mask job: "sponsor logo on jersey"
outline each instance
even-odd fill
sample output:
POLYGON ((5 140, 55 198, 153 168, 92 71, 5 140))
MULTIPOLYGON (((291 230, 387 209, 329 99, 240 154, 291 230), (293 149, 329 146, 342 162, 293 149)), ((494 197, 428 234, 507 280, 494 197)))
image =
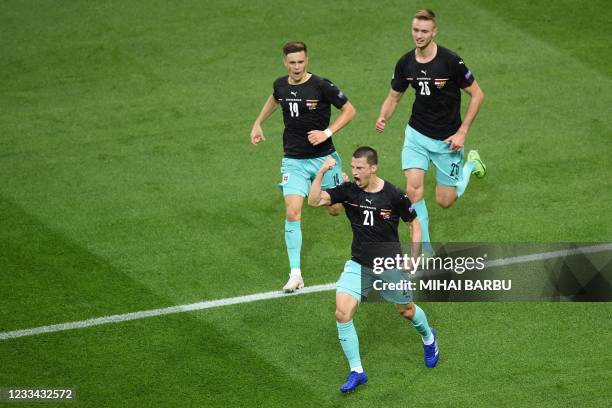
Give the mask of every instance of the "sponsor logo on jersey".
POLYGON ((297 97, 297 91, 290 91, 291 94, 295 97, 297 97))
POLYGON ((465 75, 466 80, 468 80, 472 77, 472 73, 471 70, 468 70, 468 71, 465 75))
POLYGON ((306 106, 307 106, 309 110, 313 110, 317 108, 317 107, 319 100, 306 100, 306 106))

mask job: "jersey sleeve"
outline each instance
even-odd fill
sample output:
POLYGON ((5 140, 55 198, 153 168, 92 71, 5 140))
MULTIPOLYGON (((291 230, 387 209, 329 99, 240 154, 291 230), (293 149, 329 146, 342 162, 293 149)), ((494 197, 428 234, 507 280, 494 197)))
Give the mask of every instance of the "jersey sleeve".
POLYGON ((273 91, 272 95, 274 98, 274 99, 278 101, 279 97, 277 82, 276 80, 273 84, 273 91))
POLYGON ((391 82, 391 87, 394 91, 402 93, 409 87, 410 83, 406 78, 403 68, 404 57, 397 62, 391 82))
POLYGON ((324 190, 330 195, 331 201, 331 205, 344 202, 346 200, 348 183, 346 182, 345 182, 337 186, 327 190, 324 190))
POLYGON ((401 218, 405 222, 412 222, 417 216, 416 212, 412 205, 411 201, 409 200, 408 196, 398 191, 398 195, 396 197, 396 202, 397 210, 401 218))
POLYGON ((471 71, 465 64, 463 60, 457 55, 453 55, 450 62, 451 66, 451 72, 453 73, 453 77, 461 89, 471 86, 474 81, 474 77, 471 71))
POLYGON ((330 81, 326 79, 322 79, 320 83, 320 88, 322 93, 325 98, 329 103, 334 105, 336 108, 340 109, 348 100, 345 94, 330 81))

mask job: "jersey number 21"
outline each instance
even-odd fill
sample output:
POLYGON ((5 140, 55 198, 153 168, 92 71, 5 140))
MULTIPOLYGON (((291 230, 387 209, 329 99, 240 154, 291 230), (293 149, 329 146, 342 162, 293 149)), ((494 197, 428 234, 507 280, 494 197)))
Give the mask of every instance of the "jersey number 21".
POLYGON ((369 226, 373 226, 373 219, 374 221, 373 212, 370 210, 364 210, 363 213, 365 217, 364 218, 363 225, 369 226))

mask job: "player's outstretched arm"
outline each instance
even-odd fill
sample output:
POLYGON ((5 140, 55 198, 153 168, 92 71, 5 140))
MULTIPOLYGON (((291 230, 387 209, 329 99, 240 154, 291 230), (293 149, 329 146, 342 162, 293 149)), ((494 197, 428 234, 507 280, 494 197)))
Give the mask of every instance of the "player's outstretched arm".
POLYGON ((308 138, 311 144, 315 145, 315 146, 323 142, 346 126, 356 115, 356 110, 350 102, 346 102, 341 108, 341 113, 331 125, 325 130, 312 130, 308 132, 308 138))
POLYGON ((325 173, 336 165, 336 161, 331 157, 327 156, 324 162, 318 172, 312 183, 311 188, 309 192, 308 199, 308 206, 318 207, 331 204, 331 199, 330 195, 326 192, 321 190, 322 180, 325 173))
POLYGON ((278 108, 278 103, 274 97, 270 95, 263 107, 260 113, 254 123, 251 132, 251 143, 255 145, 262 141, 266 140, 261 126, 265 120, 278 108))
POLYGON ((375 127, 377 132, 381 133, 385 130, 386 123, 392 116, 403 95, 403 92, 398 92, 392 89, 391 89, 388 95, 382 105, 375 127))
POLYGON ((484 94, 475 79, 471 85, 463 89, 467 93, 470 95, 470 101, 464 118, 460 127, 455 134, 446 139, 445 141, 450 143, 450 148, 453 150, 460 150, 464 145, 468 131, 476 117, 479 111, 481 105, 484 100, 484 94))

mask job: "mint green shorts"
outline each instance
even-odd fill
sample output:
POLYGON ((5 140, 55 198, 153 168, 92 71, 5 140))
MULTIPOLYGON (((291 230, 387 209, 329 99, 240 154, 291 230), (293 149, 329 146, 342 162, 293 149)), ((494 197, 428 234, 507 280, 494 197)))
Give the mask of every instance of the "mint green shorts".
POLYGON ((454 151, 450 149, 450 143, 428 137, 407 125, 405 133, 405 138, 402 153, 402 166, 403 170, 414 168, 422 169, 427 172, 430 160, 436 168, 436 178, 437 184, 448 186, 456 186, 462 181, 462 162, 464 154, 463 148, 459 151, 454 151))
POLYGON ((397 269, 386 270, 380 274, 376 274, 372 269, 361 265, 353 260, 350 260, 345 263, 344 269, 336 285, 336 291, 348 294, 352 296, 359 302, 368 297, 372 291, 379 292, 382 297, 387 301, 396 304, 408 304, 412 302, 413 298, 412 293, 408 288, 391 290, 382 288, 384 284, 398 284, 409 281, 409 274, 397 269))
MULTIPOLYGON (((291 195, 299 195, 306 197, 310 189, 312 181, 325 160, 326 156, 309 159, 303 159, 283 158, 280 171, 282 176, 281 181, 278 186, 282 191, 284 196, 291 195)), ((336 166, 325 173, 322 183, 322 190, 333 188, 343 182, 342 173, 342 163, 337 151, 329 155, 336 160, 336 166)))

